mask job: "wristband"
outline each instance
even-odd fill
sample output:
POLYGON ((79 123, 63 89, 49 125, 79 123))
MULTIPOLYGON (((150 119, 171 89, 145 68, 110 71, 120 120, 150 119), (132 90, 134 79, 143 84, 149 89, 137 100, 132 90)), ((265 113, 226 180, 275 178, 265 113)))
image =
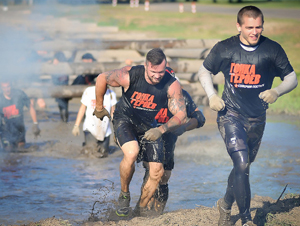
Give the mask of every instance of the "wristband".
POLYGON ((176 120, 180 123, 178 124, 181 125, 181 121, 178 117, 174 115, 172 118, 175 120, 176 120))

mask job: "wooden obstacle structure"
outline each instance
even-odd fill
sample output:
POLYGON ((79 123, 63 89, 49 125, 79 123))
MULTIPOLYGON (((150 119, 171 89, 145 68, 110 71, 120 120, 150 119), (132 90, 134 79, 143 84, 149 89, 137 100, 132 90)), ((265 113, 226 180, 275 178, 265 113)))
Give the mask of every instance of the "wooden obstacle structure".
MULTIPOLYGON (((153 48, 162 48, 167 57, 170 67, 174 70, 182 85, 190 94, 198 105, 207 104, 206 95, 201 85, 198 80, 197 72, 210 50, 218 40, 212 39, 148 39, 144 34, 120 32, 117 27, 101 27, 91 23, 82 23, 70 20, 58 18, 51 18, 52 22, 42 22, 34 24, 28 23, 28 29, 32 29, 32 35, 34 38, 36 32, 41 32, 45 38, 39 40, 34 43, 32 47, 35 51, 43 51, 47 53, 46 56, 52 58, 57 51, 62 51, 71 61, 62 63, 55 65, 49 62, 39 63, 34 72, 43 83, 47 80, 51 81, 51 76, 60 75, 68 75, 71 79, 82 74, 97 74, 126 66, 125 61, 128 59, 132 60, 133 65, 143 64, 148 51, 153 48), (85 63, 81 62, 81 56, 89 51, 95 58, 97 62, 89 63, 85 63)), ((31 97, 57 97, 76 98, 80 97, 87 86, 53 86, 50 82, 43 86, 43 91, 38 91, 40 87, 30 87, 24 90, 31 97)), ((213 80, 216 88, 218 84, 224 83, 223 75, 216 75, 213 80)), ((119 98, 121 94, 121 89, 117 88, 113 88, 119 98)))

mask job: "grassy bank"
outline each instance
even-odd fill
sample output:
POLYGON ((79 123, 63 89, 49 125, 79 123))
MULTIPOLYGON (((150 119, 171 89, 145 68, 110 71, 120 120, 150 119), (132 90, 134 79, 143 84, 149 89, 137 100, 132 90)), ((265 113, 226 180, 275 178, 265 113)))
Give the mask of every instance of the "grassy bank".
MULTIPOLYGON (((142 4, 139 8, 131 8, 126 4, 119 5, 115 8, 110 5, 99 5, 99 16, 95 18, 84 18, 88 21, 92 20, 97 22, 100 25, 111 25, 118 26, 121 31, 144 33, 150 38, 168 38, 191 39, 225 39, 237 33, 235 25, 236 21, 236 16, 232 15, 205 13, 199 13, 193 14, 189 12, 180 13, 178 12, 157 12, 151 11, 145 12, 142 4)), ((300 31, 299 20, 291 19, 265 18, 265 24, 264 35, 280 43, 285 50, 293 67, 299 78, 300 72, 300 61, 299 57, 300 47, 300 31)), ((300 94, 299 87, 289 94, 282 97, 274 104, 270 106, 271 111, 282 112, 293 114, 300 114, 300 103, 296 100, 299 100, 300 94)), ((228 4, 228 0, 218 0, 218 4, 227 7, 233 7, 239 10, 243 5, 254 4, 263 9, 266 8, 300 8, 300 1, 276 1, 268 2, 264 1, 260 2, 256 1, 255 3, 247 1, 241 4, 228 4)), ((202 5, 209 5, 213 1, 207 0, 202 0, 196 4, 198 8, 202 5)), ((274 85, 278 85, 280 81, 276 80, 274 85)))

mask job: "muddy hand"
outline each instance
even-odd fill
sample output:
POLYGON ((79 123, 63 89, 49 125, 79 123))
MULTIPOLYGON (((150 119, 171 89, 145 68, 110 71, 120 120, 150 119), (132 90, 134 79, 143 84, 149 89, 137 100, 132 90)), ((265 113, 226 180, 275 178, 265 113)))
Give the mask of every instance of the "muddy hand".
POLYGON ((72 130, 72 134, 75 136, 79 136, 80 134, 79 126, 78 125, 74 125, 73 129, 72 130))
POLYGON ((40 130, 38 126, 38 124, 33 124, 32 129, 33 135, 34 133, 34 135, 36 139, 38 135, 39 136, 41 131, 40 130))
POLYGON ((94 115, 101 120, 103 120, 103 119, 106 115, 110 120, 111 118, 111 117, 107 110, 104 108, 100 111, 99 111, 95 109, 93 113, 93 115, 94 115))
POLYGON ((159 128, 152 128, 147 131, 146 132, 144 136, 145 139, 152 141, 154 141, 161 137, 162 135, 161 130, 160 132, 159 128))

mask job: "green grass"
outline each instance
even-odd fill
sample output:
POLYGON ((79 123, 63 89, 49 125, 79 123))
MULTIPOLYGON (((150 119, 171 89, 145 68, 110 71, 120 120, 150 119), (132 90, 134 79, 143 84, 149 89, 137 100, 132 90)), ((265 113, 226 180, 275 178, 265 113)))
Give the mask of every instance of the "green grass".
MULTIPOLYGON (((230 4, 228 0, 215 0, 218 2, 214 3, 213 4, 213 0, 198 0, 198 3, 207 5, 211 5, 211 4, 224 6, 229 7, 233 7, 240 8, 245 5, 256 5, 262 9, 265 8, 300 8, 300 4, 299 0, 270 0, 272 1, 264 0, 242 0, 242 3, 238 3, 237 0, 232 0, 232 4, 231 2, 230 4)), ((185 0, 181 0, 177 2, 185 2, 185 0)))

